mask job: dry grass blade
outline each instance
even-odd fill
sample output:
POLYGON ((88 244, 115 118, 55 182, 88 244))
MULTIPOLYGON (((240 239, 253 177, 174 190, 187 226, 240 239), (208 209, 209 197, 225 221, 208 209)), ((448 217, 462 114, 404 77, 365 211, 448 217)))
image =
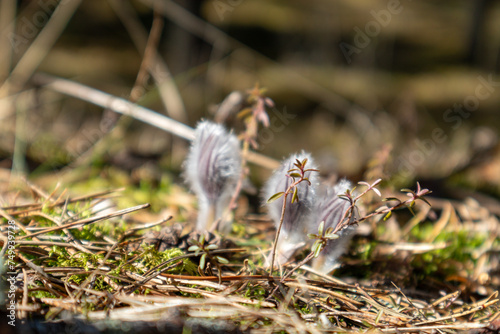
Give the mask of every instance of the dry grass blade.
POLYGON ((467 331, 473 329, 480 329, 485 327, 485 324, 472 323, 463 323, 459 324, 442 325, 430 326, 420 326, 400 327, 388 329, 380 329, 381 332, 386 333, 434 333, 441 330, 454 330, 467 331))
POLYGON ((303 284, 291 282, 288 282, 284 284, 291 287, 295 287, 300 288, 303 290, 317 292, 321 293, 340 300, 344 302, 345 303, 350 304, 354 308, 355 305, 360 306, 364 305, 363 303, 352 299, 341 294, 330 290, 318 287, 303 284))
POLYGON ((147 208, 151 205, 148 204, 142 204, 144 205, 139 205, 128 209, 120 210, 114 213, 94 217, 85 219, 82 219, 75 222, 55 227, 45 229, 41 231, 33 233, 29 235, 23 236, 18 237, 22 239, 29 237, 33 237, 39 235, 61 230, 68 228, 76 227, 80 225, 84 225, 94 223, 99 221, 106 220, 116 217, 122 216, 126 214, 130 213, 147 208))
MULTIPOLYGON (((24 209, 26 209, 22 211, 15 211, 10 214, 14 214, 12 215, 25 214, 29 212, 42 209, 44 203, 29 203, 31 204, 16 205, 12 206, 2 207, 1 210, 7 210, 5 211, 24 209)), ((106 198, 106 196, 113 193, 120 192, 124 190, 124 188, 118 188, 120 189, 109 190, 95 193, 90 195, 80 196, 68 199, 67 203, 74 203, 91 199, 106 198)), ((66 204, 66 200, 57 200, 47 205, 49 208, 58 206, 66 204)))

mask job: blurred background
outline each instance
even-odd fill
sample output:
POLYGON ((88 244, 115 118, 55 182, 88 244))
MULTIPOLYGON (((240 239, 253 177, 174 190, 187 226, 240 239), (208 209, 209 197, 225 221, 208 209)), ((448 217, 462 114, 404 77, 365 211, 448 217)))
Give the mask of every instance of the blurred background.
MULTIPOLYGON (((152 126, 105 110, 81 98, 70 97, 43 86, 40 73, 70 80, 137 103, 193 127, 202 118, 214 119, 222 101, 232 92, 245 92, 258 84, 275 103, 275 108, 268 108, 272 126, 260 132, 258 152, 278 160, 291 153, 304 149, 314 154, 324 175, 346 176, 354 180, 383 178, 395 187, 410 186, 417 179, 438 196, 461 199, 471 195, 498 214, 500 193, 500 147, 498 141, 500 94, 500 2, 492 0, 472 1, 411 1, 407 0, 337 1, 260 0, 106 1, 51 0, 29 1, 0 0, 0 162, 2 185, 8 185, 11 170, 50 185, 58 181, 73 184, 94 179, 86 187, 104 187, 106 178, 123 175, 121 182, 161 184, 165 174, 180 185, 179 174, 189 143, 152 126), (151 71, 141 74, 141 66, 151 71)), ((259 186, 269 174, 269 169, 253 166, 251 180, 259 186)), ((238 120, 233 117, 227 124, 238 128, 238 120)))

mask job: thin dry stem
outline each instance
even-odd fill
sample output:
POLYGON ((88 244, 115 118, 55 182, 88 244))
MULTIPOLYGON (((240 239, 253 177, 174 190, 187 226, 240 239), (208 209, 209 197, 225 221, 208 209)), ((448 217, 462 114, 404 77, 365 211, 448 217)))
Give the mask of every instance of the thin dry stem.
POLYGON ((70 0, 68 1, 60 2, 52 15, 46 24, 18 62, 8 78, 0 88, 0 99, 21 89, 35 71, 63 31, 80 4, 82 0, 70 0), (15 87, 11 86, 15 83, 15 87))

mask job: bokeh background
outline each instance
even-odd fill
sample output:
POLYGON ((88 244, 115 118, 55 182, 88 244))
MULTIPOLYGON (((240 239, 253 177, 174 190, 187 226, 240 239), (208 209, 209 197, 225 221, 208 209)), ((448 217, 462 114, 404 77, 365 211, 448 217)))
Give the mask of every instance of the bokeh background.
MULTIPOLYGON (((500 182, 500 147, 498 143, 500 92, 500 2, 492 0, 472 1, 342 1, 255 0, 163 1, 96 1, 56 0, 22 1, 0 0, 0 164, 4 186, 9 184, 11 170, 31 177, 41 184, 53 184, 58 181, 70 184, 98 176, 100 181, 87 186, 99 187, 108 175, 120 170, 138 184, 146 180, 159 184, 166 172, 177 182, 189 143, 146 124, 106 111, 83 100, 72 98, 37 85, 37 75, 43 73, 77 82, 135 102, 193 127, 202 118, 212 119, 225 97, 233 91, 243 92, 259 84, 276 104, 268 110, 273 126, 261 132, 259 153, 278 159, 302 149, 313 152, 325 176, 346 176, 354 180, 382 177, 395 187, 414 185, 416 179, 434 191, 434 196, 461 199, 471 195, 494 212, 499 212, 500 182), (143 76, 141 85, 132 91, 144 58, 148 36, 156 38, 158 57, 151 75, 143 76)), ((250 178, 258 187, 269 174, 268 170, 254 165, 250 178)), ((231 119, 227 125, 238 127, 238 119, 231 119)))

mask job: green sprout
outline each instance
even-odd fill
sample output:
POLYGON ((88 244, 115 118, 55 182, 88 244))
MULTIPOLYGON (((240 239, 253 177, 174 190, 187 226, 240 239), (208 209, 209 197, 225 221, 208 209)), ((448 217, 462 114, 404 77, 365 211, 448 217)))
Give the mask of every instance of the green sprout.
POLYGON ((323 220, 319 225, 317 234, 308 234, 308 239, 316 239, 312 247, 313 257, 318 257, 323 248, 324 248, 329 240, 334 240, 339 238, 339 235, 334 233, 334 228, 332 227, 327 228, 325 232, 325 228, 324 230, 325 223, 323 220))
POLYGON ((220 264, 226 264, 230 262, 226 258, 216 255, 209 254, 211 250, 212 251, 218 249, 218 246, 214 244, 210 244, 206 243, 205 235, 203 233, 198 240, 192 239, 188 242, 192 245, 188 249, 189 252, 194 252, 195 256, 197 256, 202 252, 198 269, 199 273, 203 276, 203 272, 205 268, 207 263, 207 259, 214 264, 219 270, 219 281, 221 272, 220 268, 220 264))

